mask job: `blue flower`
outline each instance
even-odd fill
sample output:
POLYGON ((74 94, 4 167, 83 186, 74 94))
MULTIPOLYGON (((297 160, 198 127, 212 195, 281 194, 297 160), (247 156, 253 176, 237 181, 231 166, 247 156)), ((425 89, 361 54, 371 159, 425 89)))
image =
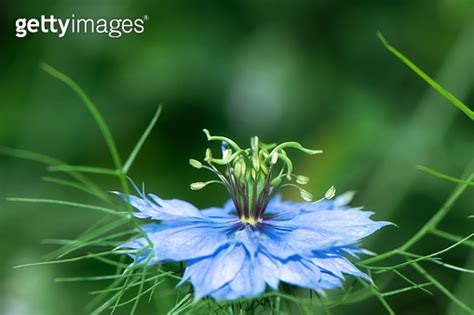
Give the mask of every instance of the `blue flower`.
POLYGON ((219 177, 218 181, 199 182, 191 185, 192 190, 200 189, 211 183, 221 183, 232 198, 221 208, 215 207, 200 210, 191 204, 181 200, 164 200, 155 195, 139 192, 139 196, 119 194, 137 210, 135 217, 161 222, 142 226, 145 236, 119 246, 136 251, 135 263, 148 265, 182 261, 186 262, 186 268, 179 284, 190 281, 194 289, 195 299, 209 296, 217 300, 229 300, 255 297, 263 293, 267 286, 277 291, 281 282, 313 290, 323 294, 325 290, 341 287, 346 275, 362 278, 370 282, 370 277, 357 269, 347 257, 357 258, 358 254, 371 254, 359 246, 361 240, 390 223, 373 221, 369 218, 373 213, 348 206, 353 194, 345 193, 332 200, 335 191, 332 187, 323 199, 310 203, 311 194, 299 186, 308 183, 308 177, 293 174, 293 165, 285 149, 292 148, 311 154, 321 153, 321 151, 310 150, 293 141, 277 145, 260 144, 257 137, 251 138, 251 148, 242 149, 232 140, 219 136, 212 136, 205 130, 208 139, 222 141, 222 158, 214 158, 209 148, 206 152, 205 164, 195 160, 190 160, 191 165, 199 169, 207 169, 219 177), (277 192, 284 187, 298 188, 305 202, 283 201, 277 192), (225 167, 222 173, 217 166, 225 167))
MULTIPOLYGON (((358 246, 359 241, 390 223, 373 221, 369 217, 374 213, 351 208, 347 206, 352 197, 352 193, 346 193, 333 200, 326 200, 316 203, 282 201, 280 197, 276 197, 269 202, 264 217, 259 218, 254 224, 242 222, 236 214, 236 210, 232 201, 227 202, 223 208, 209 208, 200 211, 189 203, 179 200, 164 200, 150 193, 149 198, 142 194, 140 198, 133 196, 123 196, 134 207, 140 211, 135 213, 136 217, 160 220, 161 224, 152 223, 144 226, 147 236, 153 243, 153 253, 147 264, 155 264, 174 261, 185 261, 187 265, 180 284, 188 280, 192 283, 196 299, 209 295, 217 300, 230 300, 244 297, 248 298, 257 296, 264 292, 267 285, 276 291, 281 282, 317 291, 321 293, 325 290, 341 287, 345 274, 371 281, 368 276, 356 268, 344 255, 355 256, 367 252, 358 246)), ((147 247, 148 243, 144 237, 122 245, 121 247, 139 250, 147 247)), ((148 259, 148 252, 143 251, 137 259, 137 263, 142 263, 148 259)))

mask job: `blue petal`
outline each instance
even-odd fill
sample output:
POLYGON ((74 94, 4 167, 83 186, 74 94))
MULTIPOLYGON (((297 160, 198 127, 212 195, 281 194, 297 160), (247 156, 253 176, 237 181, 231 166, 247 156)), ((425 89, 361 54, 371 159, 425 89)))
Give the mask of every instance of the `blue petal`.
POLYGON ((139 218, 149 218, 157 220, 173 220, 183 218, 201 218, 202 216, 197 208, 187 202, 178 199, 164 200, 152 194, 149 195, 153 201, 149 200, 145 195, 141 194, 141 198, 135 196, 116 192, 123 200, 127 202, 139 211, 134 213, 135 216, 139 218))
POLYGON ((283 262, 280 269, 281 275, 281 280, 287 283, 305 288, 312 289, 316 289, 320 286, 318 284, 321 278, 321 273, 319 268, 301 259, 296 258, 289 260, 283 262))
POLYGON ((233 280, 242 267, 246 260, 247 256, 245 249, 242 246, 237 245, 222 249, 214 256, 195 261, 190 262, 186 269, 191 268, 187 275, 192 283, 195 293, 195 299, 197 300, 219 289, 226 284, 233 280))
POLYGON ((280 267, 281 263, 276 259, 274 259, 267 255, 261 252, 259 252, 257 256, 258 263, 260 264, 263 278, 268 285, 275 290, 278 290, 280 279, 280 267))
MULTIPOLYGON (((157 226, 155 231, 148 233, 148 237, 152 242, 154 246, 154 262, 187 260, 212 255, 221 247, 232 241, 228 234, 227 227, 211 222, 187 222, 187 224, 172 226, 161 225, 157 226)), ((147 246, 148 242, 144 237, 138 239, 120 246, 123 248, 139 249, 147 246)))
POLYGON ((246 298, 250 298, 255 297, 261 294, 265 291, 266 283, 268 283, 273 289, 277 290, 279 282, 279 266, 276 261, 272 261, 269 257, 263 254, 259 253, 255 260, 247 256, 247 257, 240 270, 230 282, 224 285, 210 294, 215 300, 232 300, 245 297, 246 298))
POLYGON ((294 229, 311 229, 325 235, 331 235, 341 239, 332 246, 341 246, 350 245, 371 234, 383 227, 391 224, 390 222, 374 221, 369 218, 373 213, 366 211, 361 211, 352 209, 346 210, 324 210, 313 212, 302 213, 290 220, 283 221, 277 220, 269 220, 273 224, 279 227, 284 227, 294 229))
POLYGON ((289 201, 282 201, 280 194, 271 199, 267 206, 265 210, 265 214, 270 215, 285 215, 285 217, 292 217, 298 214, 297 210, 308 203, 295 202, 289 201))
POLYGON ((231 288, 229 284, 227 284, 216 290, 210 294, 215 300, 220 301, 231 300, 238 299, 239 297, 238 293, 234 292, 231 288))
POLYGON ((316 289, 315 290, 322 295, 325 293, 321 290, 328 290, 342 287, 342 283, 340 279, 336 277, 329 273, 322 271, 321 274, 321 278, 318 284, 318 288, 316 289))
MULTIPOLYGON (((290 244, 286 242, 282 241, 282 239, 287 232, 278 231, 273 225, 264 224, 260 234, 259 239, 260 247, 266 252, 275 257, 285 259, 291 256, 297 255, 300 252, 290 244)), ((289 228, 288 231, 292 231, 289 228)))
POLYGON ((249 298, 254 297, 264 292, 265 288, 265 282, 264 278, 262 274, 262 269, 258 261, 248 258, 247 258, 239 272, 236 275, 228 284, 232 290, 238 297, 244 297, 249 298))
POLYGON ((342 252, 343 253, 347 254, 357 259, 359 259, 358 254, 362 254, 371 256, 375 256, 376 254, 368 250, 354 246, 344 246, 342 247, 335 247, 334 249, 342 252))
POLYGON ((252 228, 245 226, 243 230, 236 232, 236 240, 242 243, 243 245, 249 253, 251 257, 254 257, 259 249, 259 232, 252 230, 252 228))
POLYGON ((202 217, 199 210, 194 206, 188 202, 177 199, 173 199, 169 200, 162 199, 157 196, 153 194, 149 194, 150 197, 155 203, 161 207, 160 210, 164 213, 172 216, 183 217, 181 216, 188 217, 202 217))
POLYGON ((322 270, 326 271, 331 274, 341 279, 345 279, 344 278, 343 274, 347 274, 358 277, 363 278, 370 282, 371 282, 370 278, 366 274, 362 272, 353 265, 349 260, 342 256, 334 253, 326 254, 321 253, 317 257, 310 259, 312 263, 319 267, 322 270))
POLYGON ((151 201, 140 192, 141 198, 133 196, 121 196, 139 210, 137 217, 164 220, 161 224, 149 224, 142 227, 153 244, 153 249, 147 248, 148 242, 142 237, 121 246, 123 248, 144 249, 136 259, 139 264, 146 261, 150 264, 166 261, 187 261, 187 267, 180 283, 188 280, 193 284, 196 300, 208 295, 217 300, 230 300, 245 297, 254 297, 264 292, 266 284, 277 291, 280 281, 294 285, 319 291, 341 287, 345 274, 370 280, 368 276, 356 268, 343 254, 355 256, 366 251, 358 247, 358 241, 390 223, 386 222, 377 222, 370 219, 371 213, 347 207, 353 194, 347 193, 339 196, 334 200, 327 200, 317 203, 303 203, 283 201, 278 196, 270 201, 267 211, 271 216, 255 226, 244 226, 235 215, 235 207, 230 199, 222 208, 208 208, 200 211, 189 203, 179 200, 163 200, 154 195, 150 195, 151 201))
POLYGON ((318 230, 305 228, 298 228, 282 230, 277 227, 272 227, 269 220, 266 228, 262 232, 263 235, 260 239, 261 246, 272 255, 281 259, 285 259, 294 255, 299 255, 303 256, 307 255, 311 255, 314 250, 323 250, 329 248, 343 239, 339 235, 322 230, 318 230))

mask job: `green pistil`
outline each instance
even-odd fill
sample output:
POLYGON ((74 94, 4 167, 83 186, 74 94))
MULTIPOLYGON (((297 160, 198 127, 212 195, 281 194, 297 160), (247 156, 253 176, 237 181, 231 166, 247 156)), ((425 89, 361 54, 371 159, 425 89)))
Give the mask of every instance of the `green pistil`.
POLYGON ((220 141, 222 156, 218 158, 213 156, 212 150, 208 148, 205 155, 205 164, 191 158, 190 164, 194 167, 199 169, 203 168, 209 170, 217 176, 218 180, 193 183, 190 188, 197 191, 212 183, 218 183, 224 185, 232 199, 239 217, 244 224, 253 225, 257 224, 262 216, 272 196, 280 189, 286 187, 294 187, 300 190, 300 194, 307 202, 312 200, 311 194, 299 186, 307 183, 309 179, 305 176, 293 174, 293 163, 286 153, 286 149, 291 148, 296 149, 308 154, 320 154, 322 150, 310 150, 295 142, 286 142, 279 144, 267 144, 260 142, 258 137, 252 137, 250 141, 250 148, 242 148, 234 141, 224 136, 212 136, 209 131, 203 130, 209 141, 220 141))

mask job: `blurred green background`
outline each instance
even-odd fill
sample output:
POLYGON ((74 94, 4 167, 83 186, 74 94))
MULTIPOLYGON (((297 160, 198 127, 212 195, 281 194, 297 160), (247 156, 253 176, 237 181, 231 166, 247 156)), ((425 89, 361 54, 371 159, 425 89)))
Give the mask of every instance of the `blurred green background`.
MULTIPOLYGON (((201 158, 207 145, 202 128, 247 142, 250 136, 257 135, 265 142, 296 140, 309 147, 325 150, 325 154, 314 157, 295 155, 297 172, 310 176, 309 190, 319 197, 333 183, 339 192, 358 190, 354 204, 374 210, 376 219, 394 221, 400 228, 387 228, 368 241, 369 248, 380 253, 397 246, 418 230, 442 204, 455 185, 416 171, 415 165, 422 164, 460 178, 473 155, 474 142, 472 121, 443 99, 382 47, 375 34, 378 29, 397 47, 466 104, 474 104, 474 3, 468 0, 434 1, 362 1, 359 5, 321 1, 81 1, 31 1, 3 2, 0 14, 0 144, 47 154, 74 165, 113 166, 106 147, 93 120, 78 98, 63 84, 39 69, 40 62, 49 63, 78 82, 98 106, 109 124, 124 158, 128 155, 151 118, 158 104, 163 104, 162 115, 131 170, 130 175, 137 182, 145 181, 148 190, 163 197, 189 200, 200 208, 223 203, 227 197, 218 186, 197 192, 189 191, 189 184, 208 176, 188 166, 188 158, 201 158), (17 17, 37 17, 42 14, 69 17, 137 18, 148 14, 144 34, 127 34, 116 40, 97 34, 71 34, 61 39, 51 34, 33 34, 22 39, 15 38, 14 22, 17 17)), ((90 261, 54 266, 12 269, 14 265, 38 261, 55 247, 41 244, 41 240, 50 238, 73 239, 101 217, 95 212, 62 207, 5 202, 5 197, 39 197, 94 202, 89 197, 71 189, 40 181, 49 174, 42 165, 0 155, 0 314, 83 314, 89 291, 105 287, 107 283, 54 283, 56 277, 105 274, 110 270, 98 262, 90 261)), ((400 314, 459 314, 459 310, 437 291, 435 296, 414 292, 388 299, 400 314)), ((474 195, 469 187, 441 227, 456 234, 467 235, 473 231, 473 223, 465 218, 473 213, 474 195)), ((474 278, 433 266, 432 272, 463 300, 473 307, 474 278)), ((155 303, 141 305, 140 314, 165 313, 174 303, 174 297, 164 291, 157 291, 155 303)), ((443 256, 448 263, 474 267, 474 253, 460 247, 443 256)), ((373 297, 362 303, 333 310, 336 314, 384 311, 373 297)), ((433 237, 414 250, 419 253, 428 253, 446 247, 449 243, 433 237)), ((96 175, 95 180, 106 190, 119 189, 116 180, 96 175)), ((298 198, 289 191, 287 198, 298 198)))

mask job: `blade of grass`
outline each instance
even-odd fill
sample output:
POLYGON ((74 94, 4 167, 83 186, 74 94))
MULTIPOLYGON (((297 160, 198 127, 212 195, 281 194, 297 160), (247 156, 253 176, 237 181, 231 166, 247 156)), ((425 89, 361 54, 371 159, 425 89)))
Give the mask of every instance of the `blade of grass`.
MULTIPOLYGON (((97 295, 87 304, 85 308, 87 311, 87 313, 94 313, 94 310, 101 301, 105 298, 107 294, 106 293, 102 293, 102 294, 97 295)), ((116 270, 115 275, 118 276, 111 284, 106 287, 109 288, 113 288, 119 286, 123 278, 123 276, 122 271, 125 270, 121 267, 117 267, 116 270)), ((119 262, 123 262, 125 256, 121 256, 119 260, 121 261, 119 262)))
MULTIPOLYGON (((432 230, 436 228, 439 222, 447 215, 454 204, 457 200, 462 194, 468 185, 464 184, 459 184, 454 190, 450 196, 444 204, 420 230, 398 249, 405 251, 412 246, 432 230)), ((471 173, 469 177, 466 178, 467 183, 468 182, 472 181, 474 177, 474 173, 471 173)))
MULTIPOLYGON (((79 242, 88 239, 88 235, 92 233, 96 233, 96 231, 101 230, 105 232, 109 231, 107 226, 108 226, 107 222, 109 222, 110 218, 111 217, 105 216, 94 224, 88 228, 83 232, 76 238, 79 242)), ((49 260, 58 259, 59 256, 64 252, 70 249, 73 245, 66 245, 62 247, 61 247, 55 251, 46 256, 44 260, 49 260)))
POLYGON ((419 284, 415 286, 411 286, 391 291, 381 293, 382 296, 384 297, 396 295, 409 291, 410 291, 428 286, 433 285, 432 283, 428 282, 420 284, 419 284))
POLYGON ((175 315, 179 314, 187 308, 191 306, 192 304, 192 295, 190 294, 186 294, 171 310, 167 312, 167 315, 175 315))
MULTIPOLYGON (((428 261, 442 266, 446 268, 461 272, 465 273, 469 273, 474 274, 474 270, 460 267, 453 265, 445 263, 437 259, 432 259, 431 257, 428 261)), ((408 257, 410 257, 421 258, 422 256, 406 252, 403 253, 403 254, 408 257)))
POLYGON ((161 113, 162 108, 161 104, 160 106, 158 106, 157 110, 151 121, 140 138, 123 167, 123 174, 127 174, 136 157, 148 136, 155 125, 161 113))
MULTIPOLYGON (((138 293, 137 295, 130 299, 126 301, 122 302, 117 305, 117 307, 121 307, 126 305, 130 303, 138 300, 144 295, 145 295, 153 290, 162 283, 165 281, 163 280, 157 280, 160 278, 157 278, 153 277, 146 280, 147 281, 155 281, 152 286, 143 291, 138 293)), ((134 284, 135 287, 138 284, 134 284)))
POLYGON ((146 278, 146 273, 148 266, 148 264, 153 255, 153 251, 150 251, 150 252, 144 264, 145 267, 144 268, 145 271, 142 276, 140 282, 138 293, 134 299, 135 302, 134 303, 132 307, 131 313, 132 315, 136 313, 135 312, 138 306, 138 304, 142 295, 142 294, 146 294, 148 291, 143 292, 145 283, 147 279, 146 278))
POLYGON ((120 278, 123 276, 121 275, 117 275, 113 274, 115 275, 96 276, 82 277, 65 277, 57 278, 56 277, 55 282, 69 282, 88 281, 95 281, 110 280, 120 278))
MULTIPOLYGON (((51 166, 60 165, 64 165, 64 162, 42 154, 25 150, 16 149, 5 147, 0 146, 0 153, 22 159, 38 162, 47 165, 51 166)), ((77 172, 71 170, 72 171, 65 172, 74 179, 81 183, 86 187, 93 191, 95 196, 102 196, 99 198, 106 201, 110 204, 112 203, 109 196, 93 182, 83 175, 77 172)))
POLYGON ((49 261, 40 262, 36 263, 32 263, 19 265, 12 267, 15 269, 27 267, 48 265, 59 264, 60 264, 72 262, 76 262, 82 260, 88 259, 105 256, 112 255, 121 255, 131 253, 133 253, 133 251, 126 251, 123 250, 119 251, 109 251, 97 253, 89 254, 81 256, 65 259, 49 261))
POLYGON ((104 197, 104 194, 98 193, 93 190, 90 189, 84 185, 78 182, 58 178, 50 177, 42 177, 43 181, 56 184, 73 188, 80 190, 96 197, 106 202, 110 202, 109 198, 104 197))
MULTIPOLYGON (((113 288, 108 288, 100 290, 92 291, 91 290, 90 294, 93 295, 104 293, 108 293, 115 292, 119 291, 123 289, 122 287, 117 287, 113 288)), ((140 285, 139 278, 137 277, 141 277, 144 273, 133 273, 132 277, 134 277, 133 282, 133 284, 131 284, 127 287, 127 291, 129 289, 140 285)), ((145 282, 151 282, 157 279, 163 278, 163 275, 156 275, 148 278, 147 278, 145 282)), ((149 275, 152 273, 148 273, 144 275, 149 275)), ((119 276, 123 277, 122 275, 119 276)))
MULTIPOLYGON (((106 237, 94 239, 88 242, 88 245, 102 245, 104 241, 105 242, 109 240, 123 236, 133 234, 137 231, 133 230, 128 230, 130 231, 125 231, 116 233, 109 235, 106 237)), ((76 239, 46 239, 41 241, 41 244, 52 245, 68 245, 72 244, 73 245, 84 241, 76 239)), ((122 239, 121 241, 117 241, 115 242, 123 243, 122 239)), ((109 246, 111 245, 106 245, 109 246)))
POLYGON ((100 174, 117 176, 119 172, 118 171, 114 169, 105 168, 97 167, 87 166, 59 165, 55 165, 57 166, 52 166, 48 168, 49 171, 54 172, 67 172, 74 171, 84 173, 100 174))
POLYGON ((474 112, 470 109, 458 99, 440 85, 429 76, 426 74, 412 62, 400 52, 388 43, 387 41, 380 32, 377 32, 377 35, 384 46, 393 54, 404 63, 419 76, 450 102, 457 107, 464 113, 472 120, 474 120, 474 112))
POLYGON ((118 219, 96 229, 92 230, 81 236, 81 238, 75 243, 70 244, 69 246, 65 246, 62 250, 58 251, 57 258, 61 258, 73 252, 91 245, 98 245, 95 243, 100 243, 105 240, 108 240, 108 238, 96 238, 104 234, 114 230, 122 226, 127 223, 128 223, 128 219, 118 219))
POLYGON ((121 289, 118 293, 117 299, 116 299, 114 304, 111 310, 112 315, 115 311, 123 295, 128 288, 129 282, 133 273, 133 267, 134 269, 137 265, 139 254, 136 254, 133 263, 131 266, 132 269, 126 269, 125 273, 123 274, 125 280, 124 284, 121 289))
POLYGON ((362 283, 363 286, 369 289, 372 293, 381 303, 390 315, 395 315, 395 313, 389 304, 378 290, 372 285, 367 284, 364 280, 358 279, 360 283, 362 283))
MULTIPOLYGON (((92 257, 92 258, 101 262, 107 264, 111 266, 114 266, 118 268, 125 269, 130 266, 128 265, 130 264, 126 264, 115 261, 117 260, 113 260, 100 256, 95 256, 97 257, 92 257)), ((125 256, 120 256, 123 257, 125 256)))
POLYGON ((419 165, 417 165, 416 168, 421 171, 425 172, 436 177, 437 177, 456 183, 468 185, 470 186, 474 186, 474 182, 472 181, 467 181, 450 176, 440 172, 436 171, 425 166, 419 165))
MULTIPOLYGON (((397 270, 393 270, 393 272, 406 281, 413 286, 418 286, 418 284, 409 278, 407 277, 397 270)), ((425 289, 422 287, 418 287, 418 289, 419 289, 430 295, 432 295, 432 292, 428 291, 430 290, 425 289)))
POLYGON ((122 213, 112 209, 98 206, 79 203, 60 200, 50 199, 25 198, 7 198, 8 201, 18 202, 35 203, 40 203, 53 204, 70 206, 79 208, 83 208, 96 210, 117 216, 124 217, 130 217, 129 214, 122 213))
POLYGON ((414 262, 413 266, 417 271, 435 286, 451 300, 451 301, 470 314, 474 314, 474 310, 460 300, 446 288, 436 279, 432 276, 424 269, 418 264, 414 262))
POLYGON ((91 246, 114 247, 118 246, 124 242, 119 241, 115 241, 115 242, 111 241, 107 242, 108 241, 104 241, 98 242, 100 241, 83 242, 76 240, 70 240, 52 239, 49 239, 41 241, 41 244, 56 245, 76 245, 80 244, 81 245, 79 249, 84 247, 91 246))
MULTIPOLYGON (((425 256, 419 255, 418 258, 411 260, 406 261, 406 262, 391 266, 384 266, 380 267, 376 266, 372 267, 367 267, 374 270, 393 270, 401 268, 414 263, 432 258, 449 251, 458 246, 469 239, 474 236, 474 232, 473 234, 471 234, 465 238, 455 243, 448 247, 441 250, 425 256)), ((401 250, 400 249, 399 254, 404 255, 406 256, 406 252, 405 250, 401 250)))
MULTIPOLYGON (((74 91, 82 101, 93 117, 104 139, 109 150, 116 169, 120 184, 124 194, 129 195, 129 188, 125 173, 123 171, 123 165, 116 144, 110 131, 104 119, 101 115, 95 104, 90 99, 78 84, 69 77, 47 64, 42 64, 41 66, 43 70, 64 83, 74 91)), ((153 244, 146 233, 142 229, 141 227, 131 215, 131 222, 136 227, 139 232, 147 241, 150 246, 153 244)), ((133 211, 131 205, 126 202, 127 209, 130 213, 133 211)))
MULTIPOLYGON (((117 299, 118 299, 121 294, 121 290, 114 295, 108 299, 101 305, 92 311, 91 310, 91 314, 100 314, 106 309, 117 299)), ((96 305, 102 298, 103 297, 107 295, 107 293, 101 293, 103 294, 96 297, 98 298, 92 302, 96 305)), ((115 287, 119 285, 122 279, 117 279, 111 286, 111 287, 115 287)))
MULTIPOLYGON (((463 237, 456 235, 437 229, 434 229, 430 232, 434 235, 438 236, 442 238, 456 242, 459 241, 463 239, 463 237)), ((461 244, 469 247, 474 248, 474 241, 468 240, 467 240, 461 244)))
POLYGON ((66 84, 67 86, 73 90, 82 101, 89 111, 96 122, 102 134, 110 152, 115 165, 116 169, 122 169, 122 164, 116 145, 114 141, 111 133, 105 121, 94 104, 78 84, 69 77, 51 66, 45 63, 41 64, 41 68, 46 72, 52 76, 66 84))

